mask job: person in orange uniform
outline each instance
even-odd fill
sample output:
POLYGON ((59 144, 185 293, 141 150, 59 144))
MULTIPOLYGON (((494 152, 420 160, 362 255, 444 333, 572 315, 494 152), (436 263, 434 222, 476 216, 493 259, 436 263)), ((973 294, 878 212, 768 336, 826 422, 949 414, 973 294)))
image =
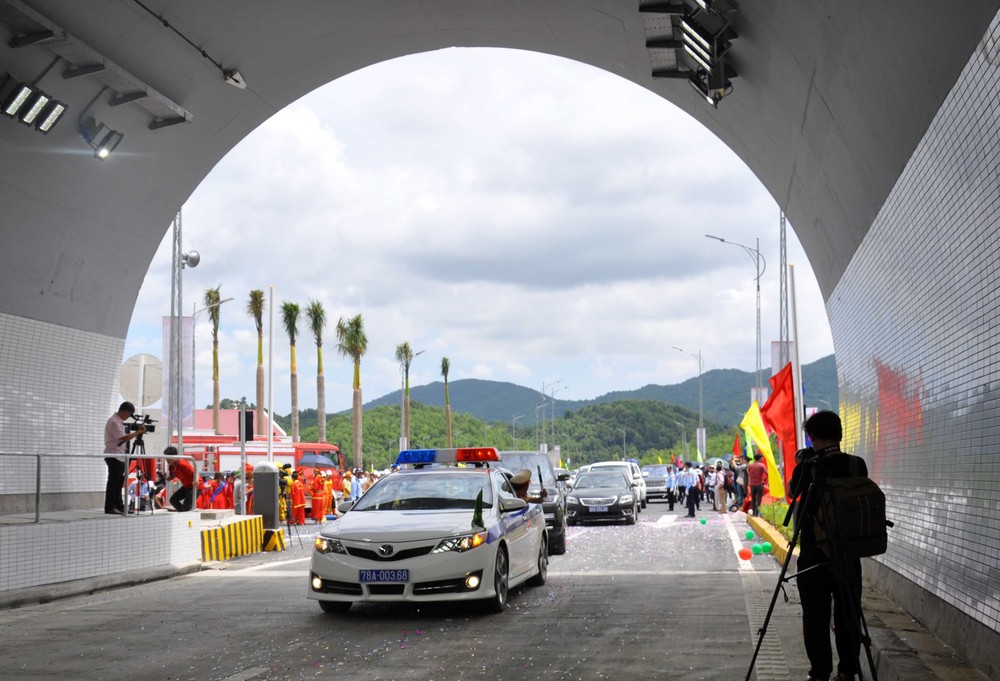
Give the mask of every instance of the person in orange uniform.
POLYGON ((327 502, 326 501, 326 489, 325 478, 321 471, 315 470, 310 489, 312 497, 311 502, 311 516, 314 521, 318 523, 322 523, 324 519, 327 502))
POLYGON ((300 525, 305 525, 305 487, 297 472, 292 474, 292 481, 290 494, 290 498, 292 506, 292 513, 291 524, 300 525))
POLYGON ((197 508, 203 510, 211 508, 211 501, 215 488, 212 478, 203 478, 199 484, 199 490, 197 500, 197 508))
POLYGON ((326 504, 325 513, 327 515, 332 514, 334 505, 333 498, 333 483, 332 478, 329 472, 326 472, 323 477, 324 483, 324 491, 326 504))
POLYGON ((213 480, 214 489, 211 500, 211 508, 222 510, 232 507, 227 505, 227 489, 231 489, 225 479, 221 472, 216 472, 213 480))

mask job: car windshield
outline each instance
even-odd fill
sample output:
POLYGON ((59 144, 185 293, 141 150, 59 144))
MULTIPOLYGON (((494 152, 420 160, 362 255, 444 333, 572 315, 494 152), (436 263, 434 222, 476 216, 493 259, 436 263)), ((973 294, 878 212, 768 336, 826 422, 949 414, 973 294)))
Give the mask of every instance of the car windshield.
POLYGON ((525 452, 501 452, 500 456, 503 466, 513 473, 517 473, 520 469, 529 469, 532 474, 531 482, 537 484, 538 468, 541 468, 542 479, 546 487, 554 487, 556 483, 552 467, 545 455, 539 453, 525 452))
POLYGON ((650 476, 657 477, 665 477, 669 474, 668 466, 664 464, 665 465, 651 465, 645 466, 641 469, 645 472, 649 471, 648 472, 650 476))
POLYGON ((375 510, 439 510, 474 509, 477 496, 481 490, 483 496, 483 508, 490 508, 494 502, 489 474, 454 471, 436 470, 431 472, 393 474, 380 479, 355 505, 352 510, 368 511, 375 510))
POLYGON ((578 478, 574 487, 577 489, 585 488, 589 489, 598 488, 617 488, 628 487, 630 483, 622 473, 609 471, 607 472, 590 472, 581 474, 578 478))

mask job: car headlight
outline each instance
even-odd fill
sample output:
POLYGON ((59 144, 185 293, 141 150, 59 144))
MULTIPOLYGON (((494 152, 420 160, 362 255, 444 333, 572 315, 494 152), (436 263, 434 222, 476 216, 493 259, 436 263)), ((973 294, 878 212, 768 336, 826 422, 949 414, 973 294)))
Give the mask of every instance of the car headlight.
POLYGON ((634 495, 621 495, 618 500, 620 504, 629 504, 633 503, 634 499, 634 495))
POLYGON ((576 504, 580 503, 579 498, 573 495, 566 496, 566 500, 568 504, 576 504))
POLYGON ((473 549, 487 542, 487 532, 479 532, 450 538, 443 540, 432 550, 432 554, 442 553, 451 551, 464 552, 473 549))
POLYGON ((332 553, 347 554, 347 552, 340 540, 321 536, 317 536, 314 543, 315 549, 318 553, 325 554, 332 553))

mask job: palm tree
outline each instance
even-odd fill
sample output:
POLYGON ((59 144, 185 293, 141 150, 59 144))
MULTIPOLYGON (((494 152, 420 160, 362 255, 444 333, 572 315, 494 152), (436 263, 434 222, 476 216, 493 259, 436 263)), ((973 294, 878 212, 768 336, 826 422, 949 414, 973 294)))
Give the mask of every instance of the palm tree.
POLYGON ((403 422, 402 427, 401 438, 405 437, 407 448, 409 444, 410 434, 410 415, 409 384, 408 375, 410 365, 414 356, 411 347, 408 342, 403 342, 396 347, 395 357, 400 363, 404 378, 404 388, 402 418, 403 422))
POLYGON ((246 309, 247 313, 254 319, 258 337, 256 383, 255 435, 264 435, 264 398, 265 378, 263 358, 263 317, 265 301, 265 295, 262 289, 250 290, 249 298, 246 309))
POLYGON ((220 291, 221 286, 204 291, 203 303, 207 310, 212 326, 213 356, 213 427, 216 434, 221 434, 220 423, 220 395, 219 372, 218 333, 219 332, 221 300, 220 291))
POLYGON ((441 370, 444 380, 445 405, 446 427, 447 447, 452 448, 452 420, 449 391, 448 378, 450 367, 450 362, 447 357, 443 357, 441 361, 441 370))
POLYGON ((338 351, 342 356, 352 358, 354 367, 353 384, 352 425, 354 458, 355 466, 359 468, 363 467, 362 450, 362 395, 360 377, 360 366, 361 358, 367 350, 368 340, 365 334, 362 316, 359 314, 349 319, 339 318, 336 328, 338 342, 338 351))
POLYGON ((282 303, 282 322, 289 339, 290 349, 290 364, 292 437, 293 442, 299 442, 299 417, 297 383, 296 344, 296 339, 298 331, 297 326, 300 314, 300 305, 286 301, 282 303))
POLYGON ((319 301, 311 300, 306 308, 306 314, 309 319, 310 328, 313 334, 317 349, 317 413, 319 441, 326 443, 325 385, 325 379, 323 367, 322 347, 323 341, 323 332, 326 322, 326 315, 323 306, 319 301))

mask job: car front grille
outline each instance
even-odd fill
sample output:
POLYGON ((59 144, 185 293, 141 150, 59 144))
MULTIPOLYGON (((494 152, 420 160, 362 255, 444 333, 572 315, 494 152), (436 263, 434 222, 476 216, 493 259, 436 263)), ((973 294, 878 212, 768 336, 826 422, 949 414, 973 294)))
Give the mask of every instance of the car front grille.
POLYGON ((607 506, 614 505, 618 497, 612 496, 610 497, 605 497, 583 498, 580 500, 583 505, 590 506, 607 506))
POLYGON ((368 590, 371 595, 403 595, 405 588, 405 584, 398 584, 394 583, 390 584, 370 584, 372 583, 366 585, 368 590))
POLYGON ((380 562, 391 562, 428 554, 434 548, 431 546, 425 546, 409 549, 405 549, 388 556, 382 556, 373 550, 347 546, 346 549, 350 555, 368 560, 380 562))

